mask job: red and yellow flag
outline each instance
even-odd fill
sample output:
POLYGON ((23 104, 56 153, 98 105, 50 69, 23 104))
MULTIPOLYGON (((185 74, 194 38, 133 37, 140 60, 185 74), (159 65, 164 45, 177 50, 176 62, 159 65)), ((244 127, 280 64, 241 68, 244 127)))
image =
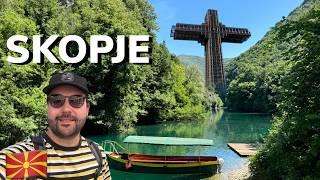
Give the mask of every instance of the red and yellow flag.
POLYGON ((6 156, 6 174, 7 178, 14 179, 21 179, 29 177, 47 177, 47 155, 46 151, 41 151, 35 150, 37 151, 31 151, 20 153, 13 153, 11 154, 7 153, 6 156))

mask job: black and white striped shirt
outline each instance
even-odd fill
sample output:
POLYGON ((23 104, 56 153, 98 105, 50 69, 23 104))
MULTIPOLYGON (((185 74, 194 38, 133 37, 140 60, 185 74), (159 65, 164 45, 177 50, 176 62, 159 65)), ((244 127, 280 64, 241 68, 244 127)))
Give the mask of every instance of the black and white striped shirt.
MULTIPOLYGON (((87 142, 85 138, 81 136, 81 141, 77 147, 64 147, 59 145, 55 143, 46 135, 44 136, 47 153, 47 176, 49 179, 53 179, 57 178, 74 180, 81 179, 94 179, 94 175, 98 167, 98 163, 87 142)), ((32 142, 30 138, 23 141, 10 146, 0 151, 0 179, 5 179, 6 175, 6 153, 18 153, 35 150, 32 142)), ((98 180, 107 180, 111 179, 109 167, 106 158, 106 154, 102 147, 99 146, 102 156, 103 161, 103 165, 102 172, 98 178, 98 180)))

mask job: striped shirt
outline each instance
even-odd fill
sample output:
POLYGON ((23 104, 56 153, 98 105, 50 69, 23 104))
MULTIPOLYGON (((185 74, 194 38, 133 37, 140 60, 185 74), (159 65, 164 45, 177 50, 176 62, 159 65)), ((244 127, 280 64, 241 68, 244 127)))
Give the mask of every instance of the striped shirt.
MULTIPOLYGON (((87 142, 85 138, 81 136, 81 143, 76 147, 64 147, 59 145, 55 143, 45 134, 44 136, 47 153, 47 175, 48 179, 53 179, 57 178, 62 179, 78 180, 83 179, 94 179, 94 175, 98 167, 98 163, 87 142)), ((6 153, 18 153, 35 150, 32 142, 30 138, 23 141, 10 146, 0 151, 0 179, 5 179, 6 175, 6 153)), ((102 180, 111 179, 109 167, 106 158, 106 153, 100 145, 99 147, 101 153, 103 161, 102 163, 103 165, 102 171, 99 176, 97 180, 102 180)))

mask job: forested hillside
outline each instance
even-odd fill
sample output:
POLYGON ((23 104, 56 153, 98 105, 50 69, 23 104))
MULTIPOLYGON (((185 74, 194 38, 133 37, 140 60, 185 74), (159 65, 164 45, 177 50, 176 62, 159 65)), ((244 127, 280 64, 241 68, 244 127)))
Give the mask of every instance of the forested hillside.
POLYGON ((273 121, 273 125, 263 147, 254 158, 252 158, 250 166, 252 179, 320 179, 320 77, 320 1, 316 0, 305 0, 301 6, 291 13, 288 17, 284 18, 257 44, 248 51, 239 57, 228 66, 227 74, 229 87, 227 96, 228 100, 228 106, 235 110, 254 112, 273 112, 274 116, 273 121))
MULTIPOLYGON (((196 66, 198 70, 199 70, 201 75, 204 81, 205 77, 205 59, 204 57, 188 55, 180 55, 178 56, 177 56, 181 62, 185 65, 190 66, 196 66)), ((223 60, 224 66, 231 62, 234 59, 232 58, 224 58, 223 60)))
MULTIPOLYGON (((46 98, 41 89, 47 85, 50 75, 56 72, 70 70, 87 77, 90 85, 89 89, 93 92, 88 96, 91 103, 91 111, 87 127, 91 127, 89 133, 95 133, 92 129, 99 130, 105 132, 110 130, 119 131, 127 131, 137 123, 152 123, 156 121, 189 120, 197 120, 203 118, 211 107, 218 99, 214 93, 206 90, 197 72, 191 71, 183 66, 175 56, 171 55, 165 45, 155 42, 155 33, 157 29, 156 15, 153 9, 146 0, 82 0, 72 1, 44 0, 1 0, 0 7, 0 129, 0 148, 20 140, 25 137, 35 134, 46 128, 46 98), (111 64, 110 57, 117 55, 111 53, 101 56, 101 64, 90 64, 88 60, 81 64, 53 64, 46 61, 41 65, 32 63, 21 65, 12 64, 5 60, 8 54, 20 56, 9 51, 6 46, 6 42, 9 37, 16 34, 25 35, 30 38, 34 35, 41 34, 45 39, 54 34, 65 36, 71 34, 80 36, 88 42, 90 35, 107 35, 115 39, 117 35, 133 35, 151 34, 153 40, 150 44, 152 51, 150 57, 152 64, 137 65, 125 63, 119 64, 111 64)), ((77 46, 72 45, 69 55, 74 56, 78 53, 77 46)), ((32 44, 19 43, 29 49, 32 50, 32 44)), ((58 57, 58 48, 54 47, 53 51, 58 57)))
POLYGON ((205 62, 204 58, 199 56, 185 55, 181 55, 177 56, 182 63, 187 66, 195 66, 199 71, 203 80, 205 79, 205 62))
POLYGON ((282 17, 283 19, 274 26, 259 42, 226 66, 226 81, 228 86, 227 99, 226 104, 228 108, 236 111, 249 112, 274 112, 279 101, 279 97, 278 96, 283 88, 281 81, 285 75, 285 74, 289 72, 291 68, 291 63, 288 63, 284 52, 290 49, 287 42, 285 42, 279 39, 279 27, 290 20, 299 20, 310 7, 314 0, 305 0, 303 4, 295 10, 287 17, 282 17))

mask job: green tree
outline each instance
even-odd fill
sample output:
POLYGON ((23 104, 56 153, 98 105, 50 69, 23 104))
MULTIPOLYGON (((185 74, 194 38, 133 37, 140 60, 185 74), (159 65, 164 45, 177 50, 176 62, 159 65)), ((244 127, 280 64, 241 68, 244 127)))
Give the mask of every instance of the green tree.
MULTIPOLYGON (((63 0, 27 0, 20 0, 16 1, 2 0, 0 4, 0 104, 0 125, 3 133, 0 138, 0 147, 11 144, 27 136, 35 134, 46 128, 46 97, 41 91, 47 84, 51 75, 61 71, 73 71, 86 77, 90 84, 89 88, 92 93, 88 96, 91 103, 91 111, 87 127, 93 128, 102 133, 112 130, 117 131, 128 131, 138 123, 152 123, 159 121, 193 119, 198 119, 210 109, 212 104, 219 100, 213 92, 208 93, 194 68, 186 68, 180 64, 179 60, 169 52, 165 45, 157 43, 155 39, 155 32, 157 28, 155 11, 146 0, 79 0, 68 3, 63 0), (7 38, 17 34, 25 35, 31 39, 33 35, 42 35, 45 39, 54 34, 58 34, 62 36, 71 35, 79 35, 89 43, 90 35, 107 35, 115 39, 119 35, 149 35, 154 38, 148 44, 152 50, 150 54, 151 64, 137 65, 128 63, 128 57, 121 64, 112 64, 109 58, 117 56, 116 52, 101 55, 100 63, 90 65, 89 60, 76 64, 70 64, 64 63, 59 55, 58 47, 53 47, 52 51, 62 63, 58 64, 52 64, 45 58, 43 64, 33 64, 17 65, 10 63, 6 60, 7 55, 21 56, 17 53, 9 52, 6 46, 7 38), (19 137, 12 135, 19 131, 19 137)), ((79 50, 77 44, 72 43, 67 53, 71 56, 76 56, 79 50)), ((32 43, 19 43, 31 51, 32 43)), ((89 128, 84 133, 93 133, 89 128)))
POLYGON ((287 179, 320 179, 320 100, 319 102, 320 93, 319 89, 320 85, 320 81, 319 77, 320 73, 320 47, 319 43, 320 39, 319 32, 320 25, 319 21, 320 13, 320 5, 319 1, 314 1, 313 5, 308 8, 298 20, 287 20, 279 27, 277 36, 279 41, 287 42, 288 48, 283 54, 291 68, 289 72, 282 78, 281 89, 279 97, 278 112, 274 120, 273 127, 268 137, 267 137, 265 146, 253 159, 250 166, 252 173, 252 179, 272 179, 276 178, 287 179))

